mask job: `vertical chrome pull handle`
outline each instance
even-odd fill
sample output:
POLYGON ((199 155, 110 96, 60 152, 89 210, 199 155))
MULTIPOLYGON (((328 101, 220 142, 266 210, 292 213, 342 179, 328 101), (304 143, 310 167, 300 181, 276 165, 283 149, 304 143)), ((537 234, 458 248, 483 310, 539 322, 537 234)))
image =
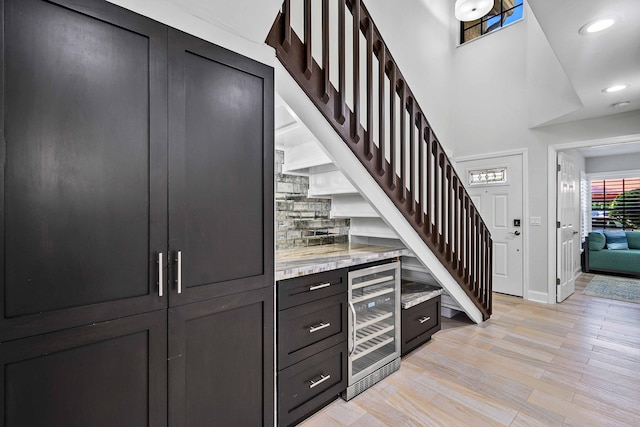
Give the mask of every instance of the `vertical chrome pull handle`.
POLYGON ((351 301, 348 302, 352 312, 352 348, 349 353, 349 356, 353 355, 354 351, 355 351, 356 341, 356 313, 355 308, 351 301))
POLYGON ((158 281, 159 297, 163 297, 163 254, 161 251, 158 255, 158 281))
POLYGON ((180 294, 182 293, 182 251, 177 251, 177 255, 176 259, 177 263, 177 293, 180 294))

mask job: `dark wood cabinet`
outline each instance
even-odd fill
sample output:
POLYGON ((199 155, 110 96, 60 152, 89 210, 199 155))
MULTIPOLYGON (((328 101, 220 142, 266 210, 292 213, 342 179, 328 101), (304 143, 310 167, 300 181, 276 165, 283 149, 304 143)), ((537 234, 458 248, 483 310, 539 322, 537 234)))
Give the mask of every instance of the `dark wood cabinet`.
POLYGON ((0 341, 28 336, 166 307, 167 301, 158 295, 157 253, 166 251, 167 233, 166 192, 167 110, 166 87, 167 63, 166 27, 103 2, 4 0, 1 4, 4 18, 1 36, 3 72, 0 108, 4 122, 0 168, 2 214, 0 274, 3 290, 0 294, 0 341))
POLYGON ((169 309, 169 384, 180 384, 180 387, 170 387, 169 396, 170 425, 179 426, 231 425, 244 426, 273 425, 273 410, 274 368, 273 345, 274 340, 273 303, 273 288, 264 288, 256 290, 177 307, 169 309))
POLYGON ((278 281, 277 288, 278 311, 277 315, 278 395, 278 425, 286 426, 295 424, 333 400, 347 387, 348 375, 347 336, 348 332, 347 269, 342 269, 278 281))
POLYGON ((422 344, 430 340, 432 335, 441 329, 441 296, 438 295, 430 299, 407 309, 402 309, 401 328, 402 343, 401 348, 402 355, 405 355, 422 344))
POLYGON ((327 404, 336 399, 341 392, 345 390, 348 381, 347 372, 347 347, 344 342, 307 358, 278 373, 278 426, 289 426, 294 425, 320 409, 327 404))
POLYGON ((273 78, 272 69, 222 48, 175 30, 169 30, 169 247, 172 259, 173 291, 170 296, 170 305, 176 305, 273 285, 273 155, 273 78), (178 251, 181 258, 181 293, 177 288, 178 251))
POLYGON ((0 358, 5 364, 2 406, 6 425, 208 425, 224 421, 228 425, 273 424, 273 69, 102 0, 0 0, 0 252, 0 358))
POLYGON ((302 360, 338 343, 346 341, 347 337, 347 319, 348 305, 344 294, 338 294, 284 310, 279 310, 278 315, 279 332, 278 337, 278 365, 280 369, 302 360))
POLYGON ((313 301, 334 295, 340 295, 347 292, 347 277, 348 271, 344 269, 340 269, 287 279, 279 281, 277 287, 278 310, 282 310, 313 301))
POLYGON ((119 426, 155 426, 166 425, 167 415, 167 314, 165 309, 152 312, 2 343, 0 354, 0 376, 4 385, 0 390, 0 418, 5 426, 48 426, 52 427, 119 426))

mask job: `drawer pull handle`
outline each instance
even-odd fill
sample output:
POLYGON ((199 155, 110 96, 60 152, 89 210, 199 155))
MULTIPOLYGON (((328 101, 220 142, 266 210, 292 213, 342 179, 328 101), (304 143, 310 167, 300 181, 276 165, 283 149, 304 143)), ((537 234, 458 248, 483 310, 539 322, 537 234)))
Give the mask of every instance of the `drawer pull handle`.
POLYGON ((419 321, 421 325, 422 324, 430 320, 432 318, 430 317, 423 317, 417 320, 419 321))
POLYGON ((326 323, 321 322, 320 324, 315 326, 311 326, 309 329, 309 333, 313 333, 328 327, 332 325, 331 324, 330 322, 326 323))
POLYGON ((310 380, 310 384, 309 388, 311 389, 324 382, 328 380, 332 376, 328 375, 324 376, 326 375, 321 374, 319 379, 315 380, 310 380))
POLYGON ((309 287, 309 291, 313 291, 325 288, 330 286, 332 284, 329 282, 325 282, 327 283, 322 283, 317 285, 311 286, 309 287))

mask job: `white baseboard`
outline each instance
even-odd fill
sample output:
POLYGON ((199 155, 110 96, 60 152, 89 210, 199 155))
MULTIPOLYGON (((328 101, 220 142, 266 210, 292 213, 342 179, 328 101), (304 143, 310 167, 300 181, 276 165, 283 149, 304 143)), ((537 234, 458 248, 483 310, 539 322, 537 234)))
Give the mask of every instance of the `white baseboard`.
POLYGON ((528 291, 526 296, 526 300, 536 302, 545 303, 545 304, 549 303, 548 299, 549 297, 548 293, 544 292, 534 291, 528 291))

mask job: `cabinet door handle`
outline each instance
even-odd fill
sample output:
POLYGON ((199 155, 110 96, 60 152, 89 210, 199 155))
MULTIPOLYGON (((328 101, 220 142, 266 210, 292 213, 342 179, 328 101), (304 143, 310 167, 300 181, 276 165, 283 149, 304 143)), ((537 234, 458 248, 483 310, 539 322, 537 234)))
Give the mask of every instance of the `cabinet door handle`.
POLYGON ((430 315, 429 317, 423 317, 417 320, 421 323, 419 324, 422 324, 430 320, 431 319, 430 315))
POLYGON ((356 313, 355 308, 351 301, 348 302, 352 312, 352 348, 349 353, 349 356, 353 355, 354 351, 355 351, 356 341, 356 313))
POLYGON ((158 277, 159 297, 163 297, 163 254, 161 251, 158 255, 158 277))
POLYGON ((320 324, 318 325, 309 327, 309 333, 313 333, 328 327, 332 325, 331 324, 330 322, 326 323, 320 322, 320 324))
POLYGON ((177 260, 177 293, 180 294, 182 293, 182 251, 178 250, 177 253, 176 262, 177 260))
POLYGON ((319 379, 315 380, 309 380, 310 384, 309 388, 311 389, 326 381, 331 378, 331 375, 326 375, 321 374, 319 379))
POLYGON ((330 286, 332 284, 329 282, 325 282, 327 283, 322 283, 317 285, 311 286, 309 287, 309 291, 313 291, 325 288, 330 286))

